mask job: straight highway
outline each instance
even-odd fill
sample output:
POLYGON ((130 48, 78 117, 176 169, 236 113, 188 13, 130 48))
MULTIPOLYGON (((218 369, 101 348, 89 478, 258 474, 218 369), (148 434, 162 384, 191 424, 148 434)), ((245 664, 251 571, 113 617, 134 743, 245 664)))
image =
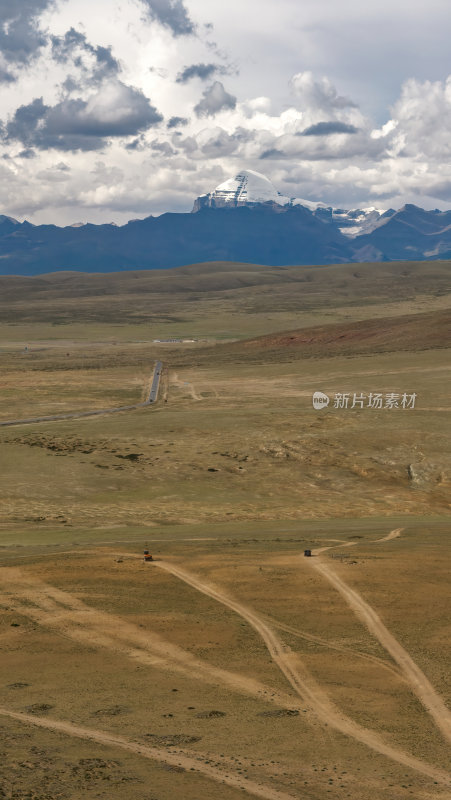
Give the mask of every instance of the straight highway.
POLYGON ((162 368, 162 361, 157 361, 154 371, 149 396, 146 404, 148 404, 156 402, 158 395, 159 385, 162 368))

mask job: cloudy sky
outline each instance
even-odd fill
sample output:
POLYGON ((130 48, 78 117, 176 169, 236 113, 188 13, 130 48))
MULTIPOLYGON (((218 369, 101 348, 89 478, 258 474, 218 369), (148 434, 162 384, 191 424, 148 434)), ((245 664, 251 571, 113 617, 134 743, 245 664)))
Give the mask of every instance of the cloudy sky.
POLYGON ((430 0, 424 5, 405 0, 380 0, 372 5, 353 0, 116 0, 0 0, 0 212, 37 223, 117 222, 167 211, 190 211, 194 198, 246 167, 266 174, 283 194, 349 208, 361 206, 396 207, 411 201, 425 207, 451 208, 451 63, 449 43, 451 12, 448 0, 430 0))

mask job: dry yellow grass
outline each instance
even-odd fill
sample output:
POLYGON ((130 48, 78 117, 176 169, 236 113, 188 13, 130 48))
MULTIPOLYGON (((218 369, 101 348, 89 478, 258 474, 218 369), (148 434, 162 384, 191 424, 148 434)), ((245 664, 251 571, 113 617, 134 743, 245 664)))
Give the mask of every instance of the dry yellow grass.
POLYGON ((128 284, 138 277, 115 278, 113 296, 97 297, 71 279, 81 298, 64 296, 64 286, 50 286, 39 300, 31 292, 11 298, 19 325, 9 327, 3 353, 2 418, 103 407, 142 400, 153 362, 161 356, 166 367, 158 405, 117 416, 0 428, 3 473, 0 503, 0 725, 6 743, 0 773, 7 800, 83 800, 86 796, 140 800, 268 798, 302 800, 446 800, 450 790, 443 773, 447 766, 449 627, 447 608, 451 471, 450 449, 449 354, 434 331, 427 336, 406 315, 445 309, 450 298, 443 292, 449 266, 412 268, 418 291, 392 266, 381 276, 366 268, 356 284, 348 266, 310 277, 275 272, 263 287, 257 274, 195 271, 178 276, 172 301, 162 275, 143 279, 141 298, 128 284), (181 329, 221 339, 375 317, 401 316, 399 347, 385 335, 382 352, 359 353, 353 336, 362 326, 339 327, 353 335, 337 346, 337 328, 323 329, 314 354, 275 336, 269 346, 236 344, 154 345, 149 340, 180 325, 172 319, 143 319, 152 281, 161 281, 159 314, 176 316, 187 309, 181 329), (417 393, 415 410, 312 410, 313 391, 417 393), (357 593, 384 625, 373 630, 358 605, 349 604, 343 585, 357 593), (161 561, 146 566, 139 557, 146 544, 161 561), (50 324, 57 305, 67 324, 63 330, 50 324), (325 550, 311 560, 302 557, 303 549, 325 550), (119 308, 126 312, 123 327, 113 320, 119 308), (386 628, 399 648, 387 645, 386 628), (77 301, 85 325, 75 319, 77 301))
MULTIPOLYGON (((1 569, 3 615, 1 632, 3 655, 0 707, 36 716, 45 727, 35 731, 27 719, 2 717, 3 730, 30 737, 51 768, 33 770, 17 764, 8 780, 15 788, 57 792, 74 775, 73 797, 81 798, 88 784, 104 791, 103 777, 108 774, 108 796, 120 798, 124 777, 135 798, 148 798, 148 780, 156 780, 158 798, 168 799, 178 784, 162 768, 164 752, 174 755, 184 772, 183 797, 235 797, 236 788, 223 786, 222 779, 246 778, 269 799, 278 791, 296 799, 306 795, 318 800, 331 790, 335 796, 369 800, 382 793, 384 797, 445 798, 448 790, 443 782, 448 750, 441 731, 383 647, 360 622, 330 585, 314 572, 301 554, 304 544, 281 532, 275 538, 256 534, 251 541, 160 542, 156 556, 164 561, 145 566, 136 549, 118 546, 44 558, 29 556, 23 563, 12 550, 3 554, 10 566, 1 569), (279 659, 268 651, 267 643, 240 610, 240 603, 283 643, 282 655, 300 677, 300 695, 280 669, 279 659), (107 736, 160 749, 144 765, 120 743, 107 736), (81 769, 82 748, 72 738, 87 735, 94 730, 90 756, 93 760, 81 769), (184 574, 219 593, 219 600, 185 583, 184 574), (59 721, 81 728, 56 735, 52 725, 59 721), (158 568, 160 563, 176 570, 174 575, 158 568), (56 741, 62 756, 53 763, 56 741), (238 609, 223 604, 221 597, 229 598, 238 609), (214 767, 214 774, 204 775, 204 766, 214 767)), ((445 687, 429 667, 445 660, 446 629, 443 625, 439 592, 446 590, 440 526, 406 528, 400 541, 374 544, 386 528, 367 530, 363 524, 352 555, 353 565, 321 556, 371 602, 441 693, 445 687), (427 642, 418 636, 430 587, 418 587, 414 604, 411 595, 418 550, 423 550, 423 568, 434 577, 437 605, 428 607, 427 642), (395 573, 403 618, 402 631, 393 619, 391 596, 367 593, 368 569, 388 582, 395 573), (429 664, 421 657, 427 648, 429 664)), ((331 530, 314 536, 317 543, 330 546, 331 530)))

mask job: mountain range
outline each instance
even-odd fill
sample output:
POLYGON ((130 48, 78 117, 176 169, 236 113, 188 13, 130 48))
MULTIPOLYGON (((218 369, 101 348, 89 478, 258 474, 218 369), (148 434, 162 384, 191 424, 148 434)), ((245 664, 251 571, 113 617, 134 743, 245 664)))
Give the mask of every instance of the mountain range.
POLYGON ((451 258, 451 211, 428 210, 409 204, 398 210, 369 208, 346 210, 280 194, 266 177, 250 170, 244 170, 209 193, 198 197, 191 213, 167 213, 129 222, 123 226, 83 224, 61 227, 54 225, 35 225, 0 214, 0 275, 33 275, 57 271, 107 272, 142 269, 161 269, 210 261, 230 261, 265 264, 274 266, 398 260, 418 261, 451 258))

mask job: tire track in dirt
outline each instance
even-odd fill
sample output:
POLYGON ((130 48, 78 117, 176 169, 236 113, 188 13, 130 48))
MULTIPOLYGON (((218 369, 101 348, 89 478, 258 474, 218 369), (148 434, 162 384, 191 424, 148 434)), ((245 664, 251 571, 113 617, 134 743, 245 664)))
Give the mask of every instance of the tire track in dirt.
MULTIPOLYGON (((313 549, 311 553, 315 556, 318 556, 322 553, 331 549, 335 549, 338 547, 342 548, 355 546, 361 544, 361 540, 352 540, 352 541, 336 539, 328 539, 328 541, 334 541, 336 544, 313 549)), ((396 528, 391 531, 385 536, 376 540, 368 542, 369 544, 380 543, 392 540, 401 536, 401 534, 404 530, 404 528, 396 528)))
MULTIPOLYGON (((451 742, 451 712, 430 682, 402 645, 394 637, 371 606, 334 571, 330 565, 315 560, 308 562, 326 578, 343 597, 350 608, 397 663, 407 683, 433 719, 436 725, 447 740, 451 742)), ((383 543, 400 537, 405 528, 397 528, 392 530, 384 537, 378 539, 373 543, 383 543)), ((319 548, 311 552, 316 556, 339 545, 319 548)), ((357 545, 359 540, 342 544, 343 547, 357 545)))
POLYGON ((405 677, 397 666, 391 664, 376 656, 356 650, 347 646, 332 643, 325 639, 302 631, 296 628, 281 622, 266 615, 265 619, 276 628, 292 634, 307 641, 319 644, 326 648, 368 661, 381 668, 385 669, 404 681, 405 677))
POLYGON ((232 770, 227 766, 222 770, 217 767, 203 763, 204 755, 196 758, 182 750, 178 749, 165 750, 147 745, 142 745, 114 734, 103 731, 82 727, 72 723, 13 711, 6 708, 0 707, 0 714, 27 725, 46 729, 81 739, 95 742, 110 747, 119 748, 144 757, 151 760, 163 763, 189 771, 194 771, 218 783, 242 790, 250 795, 268 800, 297 800, 294 796, 261 784, 237 774, 230 774, 232 770))
POLYGON ((194 384, 188 381, 181 381, 178 376, 178 374, 174 372, 168 383, 178 387, 176 388, 182 389, 190 394, 193 400, 197 401, 201 401, 204 399, 198 395, 195 389, 194 384))
MULTIPOLYGON (((361 596, 357 591, 353 589, 327 564, 320 560, 312 559, 311 566, 318 572, 337 590, 354 613, 397 663, 410 687, 433 719, 436 725, 447 740, 451 742, 451 713, 428 679, 404 648, 386 627, 377 613, 361 596)), ((386 538, 379 541, 389 540, 386 538)))
POLYGON ((346 547, 350 547, 358 545, 361 542, 357 541, 359 540, 353 541, 333 540, 340 542, 339 544, 331 545, 313 549, 312 552, 312 556, 318 556, 322 553, 331 549, 335 549, 338 547, 342 548, 346 547))
POLYGON ((331 727, 367 746, 371 749, 388 758, 446 785, 450 784, 451 776, 443 771, 385 743, 375 732, 364 728, 343 714, 333 704, 302 663, 299 657, 291 652, 289 648, 283 644, 274 631, 256 612, 191 574, 167 562, 156 562, 156 566, 169 572, 197 590, 233 610, 253 627, 263 640, 272 658, 298 695, 314 714, 331 727))
POLYGON ((130 659, 148 666, 175 671, 197 681, 201 680, 213 686, 222 685, 233 691, 288 709, 296 708, 296 700, 287 693, 280 692, 249 677, 213 666, 151 631, 142 629, 118 616, 90 607, 71 594, 43 582, 33 576, 24 574, 19 568, 2 568, 0 574, 3 590, 0 598, 5 605, 41 625, 56 631, 60 635, 95 649, 103 648, 130 659))
POLYGON ((398 528, 391 531, 384 537, 375 541, 378 543, 389 541, 399 537, 404 530, 404 528, 398 528))

